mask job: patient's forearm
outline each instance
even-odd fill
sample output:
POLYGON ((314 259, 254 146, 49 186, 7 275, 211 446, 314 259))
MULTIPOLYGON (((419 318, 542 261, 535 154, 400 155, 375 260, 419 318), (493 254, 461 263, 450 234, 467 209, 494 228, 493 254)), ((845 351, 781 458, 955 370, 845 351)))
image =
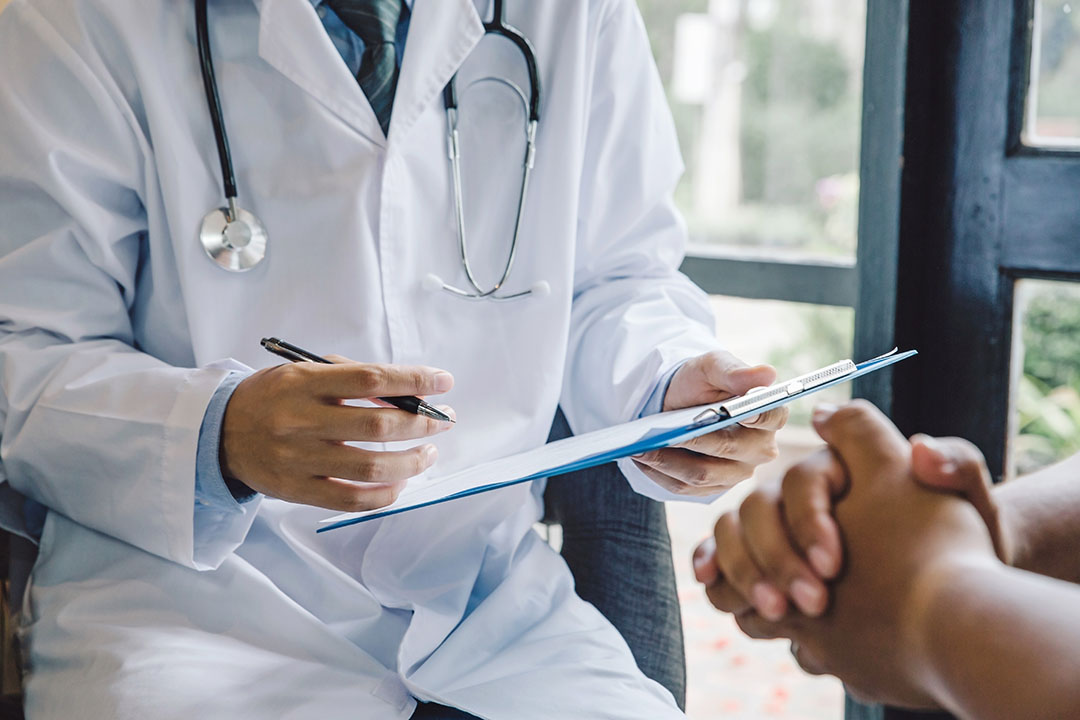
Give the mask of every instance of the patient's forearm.
POLYGON ((1080 717, 1080 587, 994 563, 984 562, 950 571, 931 593, 921 613, 917 636, 922 644, 918 671, 927 690, 950 711, 965 719, 993 720, 1080 717))
POLYGON ((1080 584, 1080 453, 1060 463, 1023 478, 1001 484, 993 492, 1016 541, 1013 565, 1019 568, 1080 584))

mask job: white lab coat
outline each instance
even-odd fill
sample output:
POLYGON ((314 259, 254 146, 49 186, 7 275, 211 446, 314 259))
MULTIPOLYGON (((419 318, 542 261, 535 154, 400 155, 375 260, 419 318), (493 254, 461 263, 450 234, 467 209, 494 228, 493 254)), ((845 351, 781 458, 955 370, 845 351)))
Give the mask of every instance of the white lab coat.
MULTIPOLYGON (((266 334, 361 360, 435 365, 454 372, 458 427, 436 439, 443 471, 543 443, 558 403, 577 433, 631 419, 668 368, 715 345, 705 296, 678 272, 685 232, 670 197, 681 168, 673 127, 633 0, 510 1, 509 18, 535 45, 545 94, 538 154, 511 289, 547 280, 551 296, 510 303, 470 302, 422 289, 425 273, 464 283, 454 232, 441 91, 453 72, 520 75, 520 61, 486 38, 472 0, 416 0, 388 140, 307 0, 215 0, 210 7, 212 44, 242 204, 262 218, 271 235, 267 261, 243 276, 225 272, 209 261, 195 237, 203 214, 223 203, 218 162, 197 63, 192 3, 180 0, 15 0, 0 17, 0 404, 2 471, 11 487, 50 508, 26 603, 29 718, 408 718, 416 697, 456 705, 484 718, 679 718, 669 693, 641 675, 622 639, 596 610, 576 597, 567 567, 530 529, 540 515, 539 487, 520 486, 319 536, 313 530, 328 511, 262 499, 195 531, 193 491, 198 434, 206 406, 225 373, 220 359, 256 368, 277 362, 257 345, 266 334)), ((463 100, 466 199, 474 262, 485 279, 501 271, 519 176, 522 121, 505 97, 482 92, 463 100)), ((629 473, 639 491, 665 497, 639 473, 629 473)))

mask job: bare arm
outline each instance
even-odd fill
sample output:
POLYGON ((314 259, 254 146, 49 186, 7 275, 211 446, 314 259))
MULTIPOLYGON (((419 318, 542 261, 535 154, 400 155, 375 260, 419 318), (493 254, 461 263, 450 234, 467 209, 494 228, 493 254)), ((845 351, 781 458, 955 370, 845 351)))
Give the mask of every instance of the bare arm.
POLYGON ((992 492, 1014 542, 1012 564, 1018 568, 1074 583, 1080 583, 1080 454, 1062 462, 1022 478, 999 485, 992 492))
POLYGON ((925 690, 949 710, 963 718, 996 719, 1080 717, 1080 610, 1080 587, 988 561, 957 567, 943 567, 930 584, 916 636, 923 649, 915 663, 925 690))

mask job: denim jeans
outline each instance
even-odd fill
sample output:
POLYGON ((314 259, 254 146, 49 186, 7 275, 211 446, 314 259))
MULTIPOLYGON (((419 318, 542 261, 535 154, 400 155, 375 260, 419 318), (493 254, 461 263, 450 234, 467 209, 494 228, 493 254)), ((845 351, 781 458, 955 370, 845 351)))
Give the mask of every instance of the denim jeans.
MULTIPOLYGON (((636 494, 613 462, 609 464, 549 479, 545 496, 545 522, 561 524, 563 537, 562 554, 574 576, 578 595, 598 608, 623 636, 643 673, 670 690, 680 708, 685 709, 686 680, 684 642, 675 579, 670 538, 663 504, 636 494)), ((561 411, 557 412, 550 437, 552 441, 572 434, 561 411)))

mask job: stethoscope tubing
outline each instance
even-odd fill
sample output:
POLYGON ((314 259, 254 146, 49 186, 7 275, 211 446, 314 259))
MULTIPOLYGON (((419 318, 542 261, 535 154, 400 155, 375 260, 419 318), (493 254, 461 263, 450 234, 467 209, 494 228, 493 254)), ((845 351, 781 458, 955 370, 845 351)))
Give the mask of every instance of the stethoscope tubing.
MULTIPOLYGON (((522 90, 510 81, 490 78, 507 84, 517 92, 527 112, 525 157, 513 233, 506 263, 500 278, 490 289, 484 290, 475 277, 469 259, 461 176, 456 73, 447 83, 443 95, 448 124, 449 147, 459 247, 463 267, 472 292, 451 286, 432 276, 443 289, 457 296, 468 299, 512 300, 530 295, 539 287, 548 287, 542 282, 527 290, 506 295, 497 295, 511 274, 516 256, 532 169, 535 161, 536 139, 540 118, 542 94, 535 52, 529 40, 519 30, 505 23, 505 0, 494 0, 493 20, 483 25, 485 33, 501 36, 515 44, 526 64, 531 90, 527 98, 522 90)), ((260 263, 265 255, 266 233, 264 226, 254 215, 240 209, 237 203, 238 191, 216 78, 209 38, 208 0, 195 0, 197 42, 201 74, 216 143, 227 207, 210 211, 204 219, 200 234, 200 241, 210 258, 226 270, 245 271, 260 263), (238 227, 243 227, 241 244, 232 232, 238 227)))
POLYGON ((486 79, 504 83, 517 93, 526 109, 528 119, 526 125, 526 148, 514 227, 506 263, 500 279, 486 291, 478 282, 471 268, 464 217, 464 203, 460 163, 460 146, 458 128, 458 98, 455 74, 446 85, 443 95, 448 124, 449 150, 459 247, 462 265, 472 292, 442 282, 442 289, 459 297, 476 300, 512 300, 532 294, 532 289, 508 295, 497 295, 511 274, 515 259, 523 220, 531 172, 535 163, 536 137, 540 119, 542 92, 535 52, 529 40, 516 28, 506 24, 504 0, 494 0, 493 21, 484 24, 485 33, 498 35, 512 42, 521 54, 526 64, 531 90, 527 98, 518 86, 509 81, 496 78, 486 79))
POLYGON ((196 0, 196 19, 197 41, 203 83, 212 123, 221 169, 224 193, 227 199, 235 201, 238 195, 230 148, 224 123, 209 39, 207 11, 208 0, 196 0))
MULTIPOLYGON (((528 115, 530 122, 539 122, 541 113, 542 88, 535 51, 530 41, 517 28, 506 24, 504 0, 494 0, 494 16, 492 21, 483 24, 485 34, 493 34, 502 36, 514 44, 522 55, 526 64, 530 87, 530 93, 528 101, 528 115)), ((444 88, 444 105, 446 110, 457 109, 456 74, 444 88)))

